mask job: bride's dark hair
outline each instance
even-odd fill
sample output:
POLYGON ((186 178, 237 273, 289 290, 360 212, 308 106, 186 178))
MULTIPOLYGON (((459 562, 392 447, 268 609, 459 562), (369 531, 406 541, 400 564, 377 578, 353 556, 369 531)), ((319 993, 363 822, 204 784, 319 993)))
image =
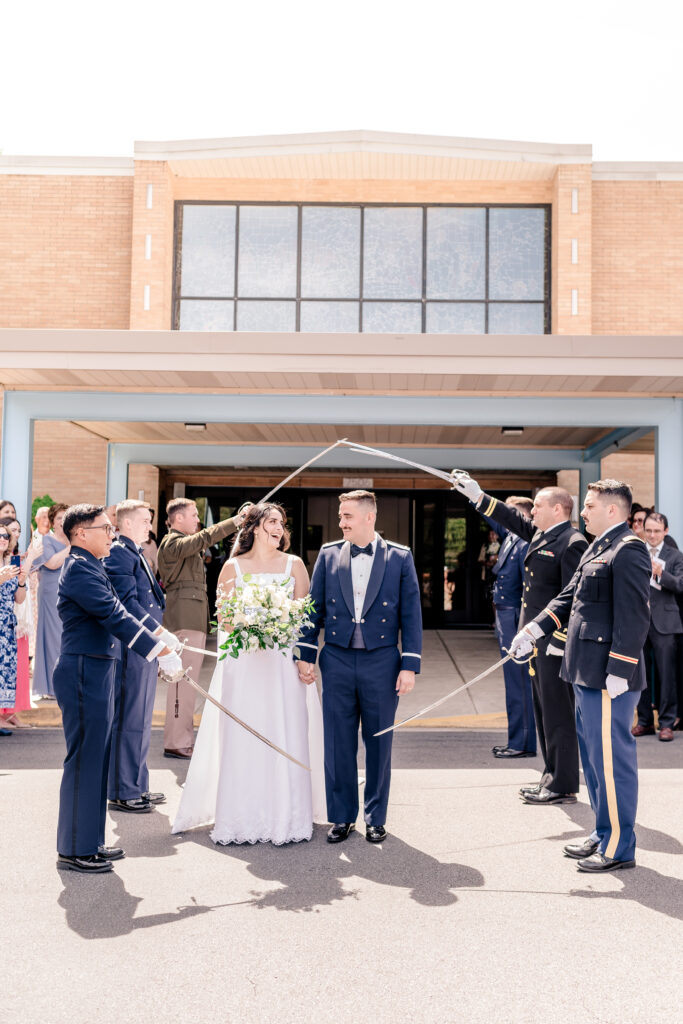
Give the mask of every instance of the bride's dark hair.
POLYGON ((274 511, 282 517, 283 535, 278 546, 280 551, 288 551, 290 546, 290 534, 286 527, 287 523, 287 513, 281 505, 270 503, 252 505, 247 509, 244 521, 231 552, 231 557, 235 557, 246 553, 252 549, 254 541, 254 532, 257 526, 274 511))

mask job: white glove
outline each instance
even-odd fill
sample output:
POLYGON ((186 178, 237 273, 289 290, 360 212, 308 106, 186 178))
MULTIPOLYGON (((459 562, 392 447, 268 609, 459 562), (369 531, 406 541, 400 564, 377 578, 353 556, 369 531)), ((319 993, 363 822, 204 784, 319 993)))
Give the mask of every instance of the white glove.
POLYGON ((519 659, 524 658, 531 654, 534 647, 534 640, 526 630, 521 630, 513 639, 507 652, 514 658, 519 659))
POLYGON ((627 680, 612 674, 608 674, 606 680, 606 688, 611 699, 614 699, 624 693, 628 690, 628 684, 627 680))
POLYGON ((162 627, 160 627, 156 630, 154 635, 158 637, 170 650, 176 652, 182 650, 182 643, 174 634, 162 627))
POLYGON ((476 503, 482 494, 482 489, 476 481, 465 471, 454 469, 451 473, 452 484, 454 489, 465 495, 471 502, 476 503))
POLYGON ((180 678, 184 675, 184 670, 181 659, 177 653, 173 652, 169 654, 158 657, 159 668, 165 676, 173 682, 180 678))
POLYGON ((546 655, 549 655, 563 657, 564 651, 558 647, 552 644, 549 644, 546 649, 546 655))

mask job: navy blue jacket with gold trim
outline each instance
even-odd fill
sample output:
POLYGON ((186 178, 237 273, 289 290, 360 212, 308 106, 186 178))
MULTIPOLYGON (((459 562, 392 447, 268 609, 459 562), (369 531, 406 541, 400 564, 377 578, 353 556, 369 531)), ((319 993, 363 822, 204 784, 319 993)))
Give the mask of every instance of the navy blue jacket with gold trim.
POLYGON ((57 606, 63 627, 61 643, 61 655, 86 655, 90 657, 112 659, 116 657, 118 649, 115 638, 120 640, 136 653, 150 662, 164 648, 164 644, 127 611, 116 595, 101 561, 83 548, 73 545, 60 574, 57 606))
POLYGON ((644 662, 642 653, 650 622, 649 606, 651 563, 645 544, 622 522, 604 536, 593 542, 583 556, 571 581, 535 620, 544 633, 568 623, 567 640, 560 674, 564 681, 604 690, 607 674, 615 675, 626 680, 631 691, 641 691, 645 686, 644 662))
MULTIPOLYGON (((400 632, 402 653, 401 668, 419 673, 422 647, 422 623, 420 593, 412 552, 402 545, 378 537, 374 558, 359 624, 367 651, 398 646, 400 632)), ((311 617, 313 625, 302 632, 298 645, 301 660, 315 664, 320 629, 324 626, 326 644, 349 648, 356 624, 351 566, 350 544, 347 540, 323 544, 313 571, 310 592, 315 604, 315 612, 311 617)))
MULTIPOLYGON (((585 537, 567 521, 559 524, 546 534, 540 530, 516 508, 484 493, 476 506, 479 512, 516 534, 529 543, 524 560, 524 583, 519 628, 539 614, 553 598, 557 596, 573 577, 581 557, 588 545, 585 537)), ((557 646, 562 644, 566 638, 564 632, 560 631, 553 637, 553 644, 557 646)))

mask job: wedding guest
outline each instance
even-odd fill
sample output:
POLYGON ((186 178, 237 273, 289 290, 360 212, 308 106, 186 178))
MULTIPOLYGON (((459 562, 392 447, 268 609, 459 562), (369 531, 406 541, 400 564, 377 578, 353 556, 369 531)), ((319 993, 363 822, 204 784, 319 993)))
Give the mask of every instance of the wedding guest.
POLYGON ((5 500, 0 499, 0 517, 4 517, 11 516, 12 518, 16 518, 16 509, 14 505, 11 501, 5 500))
MULTIPOLYGON (((159 547, 158 559, 159 569, 166 592, 166 607, 163 619, 164 626, 178 636, 180 640, 197 649, 204 648, 209 624, 209 608, 203 554, 207 547, 236 532, 244 517, 239 514, 202 530, 195 501, 181 497, 170 500, 166 510, 170 530, 163 538, 159 547)), ((190 760, 194 747, 194 731, 193 718, 196 693, 189 684, 181 680, 173 686, 168 686, 164 735, 164 756, 190 760)), ((184 650, 182 655, 183 667, 189 670, 192 679, 198 680, 204 655, 184 650)))
MULTIPOLYGON (((17 672, 16 618, 15 609, 25 601, 26 593, 25 573, 17 565, 5 564, 5 558, 10 542, 10 534, 6 527, 0 527, 0 553, 3 565, 0 569, 0 709, 14 711, 16 702, 17 672)), ((9 729, 1 729, 0 734, 5 736, 12 733, 9 729)))
MULTIPOLYGON (((675 548, 664 543, 668 532, 668 521, 662 513, 652 512, 647 517, 644 529, 652 571, 650 582, 650 625, 645 646, 646 665, 650 679, 652 661, 656 664, 660 683, 658 699, 659 725, 659 739, 667 743, 674 739, 673 731, 677 713, 677 643, 683 629, 677 596, 683 594, 683 555, 675 548)), ((652 693, 647 687, 641 694, 637 709, 638 721, 631 731, 637 737, 655 733, 652 693)))
POLYGON ((52 532, 43 537, 43 551, 33 562, 39 573, 38 610, 33 685, 34 695, 54 698, 52 675, 59 652, 61 637, 61 624, 57 610, 57 588, 62 567, 69 553, 69 544, 62 527, 67 506, 61 502, 50 507, 48 514, 52 532))
MULTIPOLYGON (((29 656, 34 658, 35 652, 36 631, 38 614, 38 592, 39 576, 38 572, 32 572, 27 579, 27 602, 30 607, 29 650, 29 656)), ((32 562, 42 551, 43 537, 50 532, 49 514, 49 506, 41 506, 36 510, 35 517, 36 527, 33 532, 29 551, 32 556, 32 562)))
MULTIPOLYGON (((17 653, 16 662, 17 666, 16 671, 17 676, 14 707, 2 709, 3 725, 15 728, 30 728, 17 716, 20 711, 30 710, 29 638, 30 624, 29 575, 32 557, 29 552, 22 562, 22 571, 25 579, 26 595, 24 600, 15 604, 15 632, 17 653)), ((9 546, 2 559, 4 565, 12 565, 12 559, 19 555, 19 541, 21 534, 21 526, 17 520, 6 517, 0 519, 0 531, 7 530, 10 537, 9 546)))

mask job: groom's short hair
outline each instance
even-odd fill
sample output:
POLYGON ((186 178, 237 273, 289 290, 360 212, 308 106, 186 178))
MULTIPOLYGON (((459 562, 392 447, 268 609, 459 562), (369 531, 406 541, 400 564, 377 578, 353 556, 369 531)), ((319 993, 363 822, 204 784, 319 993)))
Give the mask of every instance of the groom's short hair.
POLYGON ((376 513, 377 509, 376 497, 374 493, 366 490, 354 490, 352 491, 343 493, 339 495, 339 502, 350 501, 355 501, 376 513))

